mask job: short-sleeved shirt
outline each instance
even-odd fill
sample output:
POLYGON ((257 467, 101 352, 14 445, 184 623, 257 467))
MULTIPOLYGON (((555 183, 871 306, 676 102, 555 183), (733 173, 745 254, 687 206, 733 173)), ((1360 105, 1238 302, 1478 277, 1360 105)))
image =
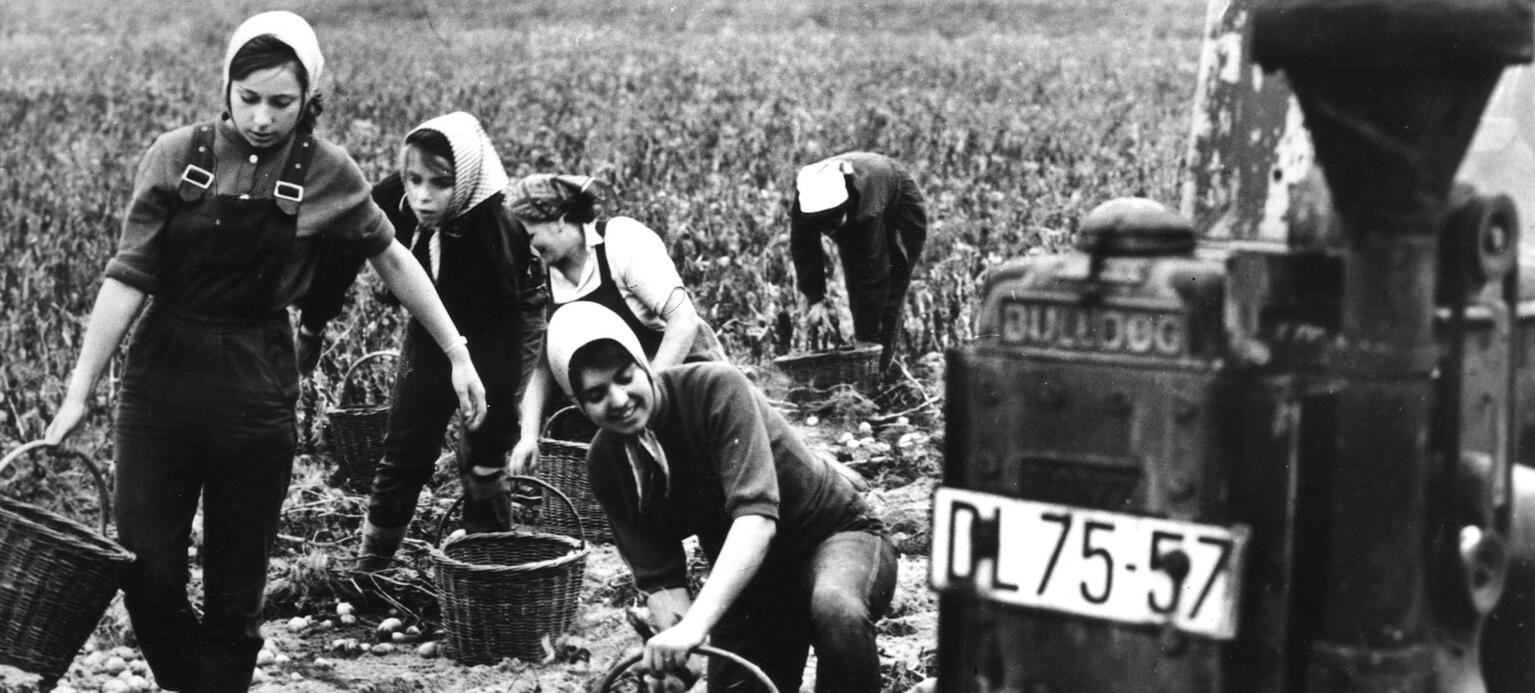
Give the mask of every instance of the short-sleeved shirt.
POLYGON ((777 528, 764 565, 781 567, 802 562, 827 536, 844 531, 883 531, 883 524, 872 515, 853 483, 810 450, 785 419, 737 368, 718 362, 700 362, 667 368, 654 375, 657 394, 651 427, 666 454, 670 481, 660 473, 650 475, 643 504, 622 436, 600 430, 587 453, 592 491, 609 516, 618 547, 633 571, 638 588, 648 592, 687 586, 686 559, 680 540, 696 535, 709 560, 716 559, 735 517, 758 515, 776 519, 777 528))
MULTIPOLYGON (((125 216, 117 253, 109 262, 104 275, 154 295, 159 286, 160 254, 156 244, 181 200, 179 194, 180 179, 188 164, 189 149, 195 126, 186 126, 160 136, 142 156, 125 216)), ((316 147, 304 183, 304 192, 296 220, 296 234, 300 243, 310 243, 319 234, 333 235, 353 252, 370 258, 393 243, 393 227, 370 196, 371 188, 356 163, 340 146, 315 138, 316 147)), ((293 141, 269 150, 257 150, 245 142, 227 119, 218 122, 214 144, 214 186, 208 194, 270 200, 293 141)), ((314 253, 297 253, 279 285, 274 310, 287 306, 306 291, 314 269, 314 253)))
POLYGON ((678 299, 673 293, 684 286, 663 241, 656 233, 635 219, 619 216, 607 220, 603 235, 598 235, 596 223, 585 224, 584 231, 588 255, 578 282, 572 283, 560 272, 549 272, 552 302, 556 305, 563 305, 595 291, 601 282, 595 250, 598 245, 605 245, 610 271, 621 295, 639 321, 657 330, 665 329, 664 311, 672 307, 678 299))

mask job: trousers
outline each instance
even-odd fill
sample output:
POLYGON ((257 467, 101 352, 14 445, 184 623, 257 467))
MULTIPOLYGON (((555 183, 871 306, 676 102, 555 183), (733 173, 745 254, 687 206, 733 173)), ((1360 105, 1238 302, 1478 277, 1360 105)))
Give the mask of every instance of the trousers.
MULTIPOLYGON (((896 549, 885 535, 859 531, 835 533, 820 544, 805 563, 787 571, 766 565, 712 631, 711 643, 744 657, 764 670, 781 691, 799 691, 809 647, 813 645, 817 656, 816 693, 879 693, 881 681, 875 624, 892 601, 897 573, 896 549)), ((760 690, 755 678, 732 663, 711 659, 708 672, 709 693, 760 690)))
POLYGON ((207 323, 152 308, 134 337, 117 412, 115 506, 121 544, 136 554, 123 583, 124 600, 140 647, 162 689, 206 693, 247 690, 263 640, 260 629, 268 563, 291 473, 296 443, 294 406, 299 383, 286 316, 260 325, 207 323), (203 595, 200 613, 188 599, 190 538, 199 502, 203 505, 203 595))

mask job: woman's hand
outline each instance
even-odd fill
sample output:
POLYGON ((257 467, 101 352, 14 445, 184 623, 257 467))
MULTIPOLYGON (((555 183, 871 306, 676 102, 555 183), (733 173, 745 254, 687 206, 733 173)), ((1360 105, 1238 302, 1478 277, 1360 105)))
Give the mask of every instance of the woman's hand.
POLYGON ((536 470, 539 460, 538 443, 537 439, 525 436, 518 440, 510 452, 508 463, 508 472, 512 475, 525 475, 536 470))
POLYGON ((75 430, 88 414, 88 408, 84 402, 71 399, 66 399, 45 430, 44 441, 51 446, 57 446, 75 430))
POLYGON ((689 659, 694 649, 703 644, 708 632, 694 625, 686 617, 676 625, 661 632, 646 642, 642 662, 644 669, 659 677, 664 674, 686 672, 689 659))
POLYGON ((465 348, 455 348, 448 355, 452 364, 451 377, 454 389, 459 401, 459 409, 468 430, 477 430, 483 422, 488 408, 484 386, 465 348))

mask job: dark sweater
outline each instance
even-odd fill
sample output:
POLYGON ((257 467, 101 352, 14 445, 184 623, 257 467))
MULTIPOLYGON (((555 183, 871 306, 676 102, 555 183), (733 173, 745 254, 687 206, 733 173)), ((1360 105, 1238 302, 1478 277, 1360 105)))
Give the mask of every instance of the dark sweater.
POLYGON ((717 557, 734 518, 757 514, 777 520, 777 530, 763 566, 784 566, 803 561, 824 538, 841 531, 883 531, 882 523, 871 516, 859 493, 845 477, 811 452, 785 419, 739 370, 725 363, 707 362, 678 365, 655 374, 657 397, 651 426, 667 455, 672 484, 668 496, 662 474, 652 474, 643 512, 622 436, 601 430, 593 440, 587 457, 593 493, 609 515, 619 549, 633 571, 638 588, 648 592, 687 586, 686 559, 680 540, 695 534, 711 563, 717 557))

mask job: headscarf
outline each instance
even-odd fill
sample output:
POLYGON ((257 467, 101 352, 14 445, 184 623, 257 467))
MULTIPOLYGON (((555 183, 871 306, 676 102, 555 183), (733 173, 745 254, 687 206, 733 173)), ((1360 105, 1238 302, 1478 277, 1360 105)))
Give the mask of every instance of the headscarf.
POLYGON ((796 177, 796 190, 800 213, 811 214, 837 208, 849 199, 846 182, 844 176, 852 172, 851 164, 837 159, 829 159, 801 168, 796 177))
POLYGON ((585 176, 546 174, 534 174, 518 180, 507 188, 506 206, 516 217, 531 222, 540 222, 557 220, 581 206, 587 200, 587 196, 595 197, 594 186, 599 185, 595 178, 585 176))
POLYGON ((292 48, 308 76, 308 92, 303 95, 306 103, 316 91, 323 71, 324 62, 315 33, 307 21, 298 15, 288 11, 269 11, 252 16, 239 26, 232 35, 223 61, 223 77, 224 93, 228 95, 230 87, 230 65, 238 51, 251 40, 261 35, 270 35, 292 48))
MULTIPOLYGON (((573 394, 570 379, 570 359, 580 348, 600 340, 611 340, 623 347, 640 369, 651 375, 650 367, 637 338, 623 319, 609 309, 592 301, 575 301, 559 307, 550 318, 545 336, 549 366, 558 384, 567 395, 573 394)), ((647 503, 647 479, 653 471, 662 474, 667 497, 671 491, 669 462, 664 449, 654 431, 648 425, 635 435, 623 436, 623 449, 634 477, 641 510, 647 503)), ((650 379, 654 389, 655 383, 653 375, 650 379)))
POLYGON ((573 301, 558 308, 549 319, 545 339, 548 363, 554 378, 565 394, 573 394, 570 370, 570 361, 576 351, 593 342, 604 339, 613 340, 625 349, 639 366, 649 373, 649 363, 637 338, 630 327, 613 311, 593 301, 573 301))
MULTIPOLYGON (((455 182, 453 193, 443 218, 452 219, 472 209, 507 186, 508 177, 489 137, 477 119, 469 113, 458 111, 433 118, 416 127, 408 135, 423 130, 437 131, 448 140, 454 158, 455 182)), ((401 145, 400 166, 403 170, 406 147, 401 145)))

